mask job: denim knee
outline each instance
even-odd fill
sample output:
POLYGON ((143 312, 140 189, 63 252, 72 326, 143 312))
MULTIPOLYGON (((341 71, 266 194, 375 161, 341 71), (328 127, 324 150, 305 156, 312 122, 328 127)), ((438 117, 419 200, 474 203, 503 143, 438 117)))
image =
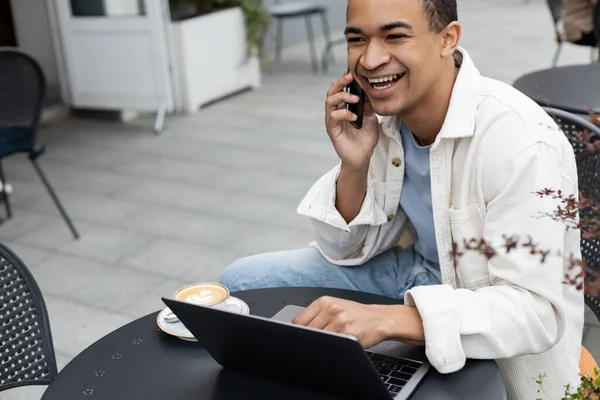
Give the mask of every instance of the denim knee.
POLYGON ((237 291, 263 288, 276 286, 274 279, 275 278, 272 273, 273 269, 266 258, 266 255, 258 254, 257 255, 244 257, 235 261, 225 269, 220 279, 220 283, 228 287, 231 292, 237 291))
POLYGON ((244 282, 247 280, 247 275, 249 274, 248 269, 251 268, 251 263, 248 262, 247 257, 245 257, 235 261, 227 267, 225 269, 220 278, 219 282, 229 288, 230 291, 234 291, 245 290, 241 287, 245 286, 244 282))
POLYGON ((311 286, 324 273, 319 271, 319 265, 323 270, 325 262, 316 249, 308 248, 306 249, 282 251, 258 254, 239 259, 226 268, 219 281, 233 291, 288 286, 311 286))
POLYGON ((277 287, 298 286, 330 286, 344 279, 340 270, 327 262, 315 248, 303 248, 301 249, 279 251, 259 254, 239 259, 226 268, 222 275, 220 282, 234 291, 277 287))

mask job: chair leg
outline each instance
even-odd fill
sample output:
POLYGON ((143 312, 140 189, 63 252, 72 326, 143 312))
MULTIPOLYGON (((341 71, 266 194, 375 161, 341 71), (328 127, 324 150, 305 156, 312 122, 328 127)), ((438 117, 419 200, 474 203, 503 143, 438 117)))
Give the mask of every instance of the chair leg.
POLYGON ((161 104, 158 109, 157 112, 154 129, 155 134, 159 134, 163 131, 166 114, 166 106, 163 104, 161 104))
MULTIPOLYGON (((322 22, 324 37, 326 41, 326 46, 331 46, 332 44, 329 25, 326 12, 322 12, 321 14, 322 22)), ((332 51, 331 51, 327 54, 331 56, 330 57, 331 62, 335 62, 334 52, 332 51)))
POLYGON ((12 218, 12 211, 11 209, 10 202, 8 194, 6 190, 7 181, 6 181, 1 161, 0 159, 0 181, 2 184, 2 190, 1 195, 3 203, 4 201, 6 211, 7 219, 8 219, 12 218))
POLYGON ((334 47, 335 46, 346 43, 346 39, 342 38, 334 41, 332 41, 325 46, 322 57, 322 67, 324 72, 327 73, 328 71, 328 60, 327 62, 328 53, 332 51, 334 47))
POLYGON ((275 46, 276 58, 277 62, 281 62, 282 53, 283 31, 283 22, 281 19, 277 19, 276 23, 277 27, 276 42, 275 46))
POLYGON ((75 239, 79 239, 79 235, 73 224, 71 220, 65 211, 61 203, 55 193, 46 177, 39 166, 36 160, 31 160, 32 163, 38 175, 42 181, 53 200, 59 211, 62 217, 68 226, 75 239))
POLYGON ((309 42, 313 72, 316 74, 319 72, 319 69, 315 44, 311 18, 310 16, 306 16, 305 18, 308 38, 309 42))
POLYGON ((329 54, 332 50, 333 46, 333 43, 327 43, 324 49, 321 62, 322 64, 322 69, 324 73, 328 73, 328 58, 329 54))
POLYGON ((556 67, 560 53, 562 49, 562 43, 558 43, 557 48, 554 55, 552 63, 552 68, 556 67))

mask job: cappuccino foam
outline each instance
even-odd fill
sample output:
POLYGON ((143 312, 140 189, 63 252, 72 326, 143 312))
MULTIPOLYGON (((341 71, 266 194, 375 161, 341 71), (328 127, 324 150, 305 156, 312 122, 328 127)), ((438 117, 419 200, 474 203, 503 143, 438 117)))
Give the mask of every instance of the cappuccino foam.
POLYGON ((227 288, 218 284, 194 284, 180 289, 174 296, 176 300, 188 302, 206 306, 220 303, 229 297, 229 292, 227 288))

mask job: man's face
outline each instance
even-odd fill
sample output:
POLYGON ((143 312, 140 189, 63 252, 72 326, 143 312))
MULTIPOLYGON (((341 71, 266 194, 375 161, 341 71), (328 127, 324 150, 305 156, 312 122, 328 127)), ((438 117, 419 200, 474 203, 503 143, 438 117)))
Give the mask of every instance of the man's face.
POLYGON ((395 115, 407 110, 425 98, 430 90, 434 87, 442 69, 441 49, 443 44, 443 35, 430 32, 427 16, 419 0, 348 0, 346 36, 348 43, 348 64, 356 80, 365 91, 376 113, 380 115, 395 115))

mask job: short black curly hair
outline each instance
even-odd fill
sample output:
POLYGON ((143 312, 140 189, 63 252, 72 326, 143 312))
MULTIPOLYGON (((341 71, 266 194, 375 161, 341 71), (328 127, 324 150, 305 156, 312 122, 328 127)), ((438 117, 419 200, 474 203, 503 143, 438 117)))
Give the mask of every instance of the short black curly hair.
POLYGON ((440 33, 450 23, 458 20, 457 1, 455 0, 418 0, 420 1, 427 16, 430 30, 436 33, 440 33))

